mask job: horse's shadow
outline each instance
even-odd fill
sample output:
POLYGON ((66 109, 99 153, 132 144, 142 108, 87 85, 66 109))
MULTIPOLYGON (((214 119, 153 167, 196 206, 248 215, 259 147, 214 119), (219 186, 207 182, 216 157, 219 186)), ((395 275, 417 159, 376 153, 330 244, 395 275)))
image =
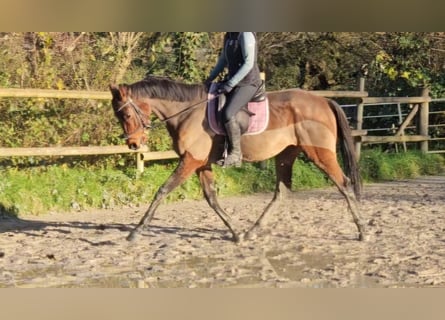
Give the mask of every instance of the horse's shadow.
MULTIPOLYGON (((0 214, 0 236, 7 236, 12 238, 17 234, 24 234, 31 237, 44 237, 51 233, 57 232, 62 236, 69 236, 73 233, 72 229, 80 229, 86 231, 91 230, 91 238, 89 234, 87 240, 84 234, 78 239, 94 246, 116 244, 111 241, 99 241, 100 235, 108 230, 116 230, 122 233, 122 239, 124 240, 128 234, 135 226, 135 224, 109 223, 82 222, 76 221, 58 221, 32 220, 21 218, 17 216, 3 211, 0 214)), ((143 230, 141 238, 145 237, 149 238, 151 237, 174 236, 184 240, 196 238, 206 238, 212 240, 230 240, 230 237, 225 230, 219 229, 211 229, 200 227, 189 228, 185 227, 179 227, 150 225, 147 230, 143 230)))
POLYGON ((30 220, 17 217, 16 216, 0 215, 0 235, 8 233, 10 237, 15 234, 22 233, 33 236, 43 236, 50 232, 57 232, 61 234, 68 234, 72 233, 71 228, 86 230, 90 230, 103 231, 107 229, 116 229, 123 232, 128 232, 132 229, 131 225, 119 224, 118 223, 106 224, 89 222, 67 221, 61 222, 38 220, 30 220))
POLYGON ((166 234, 175 235, 182 239, 199 239, 218 240, 222 240, 231 241, 232 239, 230 234, 227 230, 217 229, 211 229, 200 227, 191 228, 181 227, 169 227, 153 225, 150 225, 148 230, 142 231, 142 236, 161 236, 166 234))

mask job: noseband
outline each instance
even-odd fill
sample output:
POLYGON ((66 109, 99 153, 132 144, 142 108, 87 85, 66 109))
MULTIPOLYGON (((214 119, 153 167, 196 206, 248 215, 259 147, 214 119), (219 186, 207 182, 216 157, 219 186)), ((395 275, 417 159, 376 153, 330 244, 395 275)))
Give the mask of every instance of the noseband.
POLYGON ((137 119, 138 119, 139 124, 139 128, 134 131, 131 133, 125 133, 123 136, 124 139, 127 140, 131 138, 131 136, 132 136, 140 131, 144 131, 146 129, 151 128, 151 127, 150 123, 146 123, 144 122, 144 118, 145 114, 143 112, 138 106, 131 98, 128 98, 127 102, 126 102, 117 110, 117 114, 118 113, 123 110, 126 106, 130 105, 133 109, 137 119))

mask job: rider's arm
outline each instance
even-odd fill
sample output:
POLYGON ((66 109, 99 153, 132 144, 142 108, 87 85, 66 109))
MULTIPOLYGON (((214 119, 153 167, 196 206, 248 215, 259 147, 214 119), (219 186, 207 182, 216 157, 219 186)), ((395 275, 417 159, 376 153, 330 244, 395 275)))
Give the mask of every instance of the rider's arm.
POLYGON ((255 37, 252 32, 243 32, 240 36, 240 44, 244 62, 238 71, 232 78, 228 80, 227 84, 231 87, 235 87, 249 72, 254 66, 255 52, 255 47, 256 41, 255 37))
POLYGON ((226 65, 226 61, 225 56, 224 49, 222 50, 217 62, 207 79, 207 81, 211 82, 212 81, 223 71, 226 65))

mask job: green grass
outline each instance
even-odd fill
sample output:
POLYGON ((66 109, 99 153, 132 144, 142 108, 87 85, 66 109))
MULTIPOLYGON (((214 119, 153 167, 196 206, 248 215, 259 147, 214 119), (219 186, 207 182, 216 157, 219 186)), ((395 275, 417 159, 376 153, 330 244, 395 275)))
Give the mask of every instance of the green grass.
MULTIPOLYGON (((147 165, 144 174, 138 175, 133 167, 122 170, 111 167, 78 166, 70 167, 65 164, 20 169, 12 167, 0 168, 0 212, 15 215, 38 215, 53 211, 64 212, 94 208, 110 208, 134 205, 148 205, 153 198, 154 194, 175 168, 177 162, 173 161, 166 164, 154 163, 147 165)), ((445 166, 444 156, 414 152, 395 154, 389 154, 378 151, 363 151, 360 163, 363 180, 367 182, 408 178, 412 178, 421 175, 440 174, 445 166)), ((241 168, 225 169, 214 166, 217 191, 220 196, 228 196, 273 191, 275 185, 274 162, 269 160, 264 168, 260 168, 259 164, 244 164, 241 168)), ((325 187, 333 184, 312 164, 299 159, 294 164, 293 181, 293 190, 325 187)), ((166 200, 167 202, 202 198, 202 192, 197 177, 193 176, 169 195, 166 200)))
POLYGON ((361 172, 363 179, 370 182, 375 181, 393 180, 409 178, 413 178, 422 175, 432 175, 442 173, 445 165, 444 157, 437 154, 424 154, 420 152, 394 153, 385 153, 379 150, 374 150, 363 153, 360 160, 361 172))

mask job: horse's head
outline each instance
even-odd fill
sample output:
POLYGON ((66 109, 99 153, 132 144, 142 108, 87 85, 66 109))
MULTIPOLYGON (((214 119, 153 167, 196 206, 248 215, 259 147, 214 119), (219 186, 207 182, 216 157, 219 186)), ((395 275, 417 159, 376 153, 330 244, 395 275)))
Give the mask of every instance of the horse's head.
POLYGON ((145 133, 145 129, 150 127, 150 123, 149 116, 151 111, 149 105, 147 104, 132 98, 129 87, 123 84, 118 86, 114 85, 110 85, 110 90, 112 94, 112 104, 115 115, 118 119, 124 131, 124 137, 129 148, 133 150, 139 149, 141 145, 145 144, 147 140, 145 133))

